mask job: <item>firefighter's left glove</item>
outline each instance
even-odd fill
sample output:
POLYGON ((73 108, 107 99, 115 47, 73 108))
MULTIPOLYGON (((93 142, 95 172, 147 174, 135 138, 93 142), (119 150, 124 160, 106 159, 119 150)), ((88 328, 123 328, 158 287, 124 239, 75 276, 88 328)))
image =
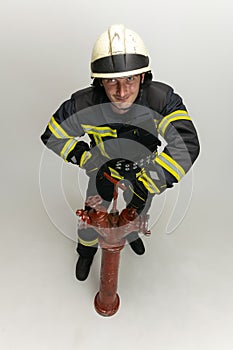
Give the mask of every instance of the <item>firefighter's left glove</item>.
POLYGON ((136 162, 129 161, 124 159, 117 161, 115 165, 115 169, 109 168, 112 177, 118 179, 123 179, 127 180, 132 183, 136 190, 135 192, 142 197, 146 197, 148 192, 153 195, 162 193, 166 188, 166 183, 163 172, 161 170, 153 161, 151 156, 144 159, 140 159, 140 161, 136 162))
POLYGON ((142 159, 137 163, 141 170, 141 171, 137 173, 136 177, 138 182, 140 182, 145 187, 147 191, 153 195, 156 194, 161 194, 167 187, 167 185, 164 172, 162 169, 154 160, 155 156, 152 154, 153 155, 147 157, 146 159, 142 159))
POLYGON ((85 151, 82 155, 80 159, 80 167, 84 169, 89 177, 96 176, 100 168, 102 168, 108 160, 107 158, 96 152, 92 152, 91 150, 89 151, 85 151))
POLYGON ((154 170, 149 170, 144 168, 143 167, 139 173, 138 173, 136 178, 138 183, 140 184, 140 188, 141 187, 143 186, 149 193, 153 195, 157 194, 161 194, 166 188, 167 187, 164 183, 164 182, 159 179, 156 171, 154 170))

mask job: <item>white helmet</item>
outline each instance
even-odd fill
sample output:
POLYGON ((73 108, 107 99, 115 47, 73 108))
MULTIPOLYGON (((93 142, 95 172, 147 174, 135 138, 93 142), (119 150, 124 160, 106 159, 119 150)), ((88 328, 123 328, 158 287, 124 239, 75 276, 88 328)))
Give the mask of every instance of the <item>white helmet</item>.
POLYGON ((142 40, 137 33, 129 29, 125 28, 125 26, 120 24, 120 25, 111 25, 108 30, 101 34, 95 43, 92 51, 91 66, 91 78, 107 78, 120 77, 139 74, 150 71, 148 53, 142 40))

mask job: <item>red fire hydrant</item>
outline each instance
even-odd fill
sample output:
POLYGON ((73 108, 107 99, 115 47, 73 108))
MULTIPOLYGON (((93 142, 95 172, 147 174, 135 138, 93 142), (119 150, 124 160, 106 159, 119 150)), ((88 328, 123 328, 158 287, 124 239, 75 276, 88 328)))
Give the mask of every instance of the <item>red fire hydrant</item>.
POLYGON ((110 178, 109 180, 113 182, 115 186, 113 207, 109 214, 105 207, 101 205, 101 197, 97 195, 93 197, 88 197, 86 204, 92 208, 90 211, 82 210, 77 210, 76 213, 80 219, 79 227, 83 228, 92 226, 99 234, 99 244, 102 249, 101 269, 100 278, 100 286, 99 291, 96 295, 94 301, 95 310, 102 316, 111 316, 116 313, 119 307, 120 301, 119 295, 117 293, 118 274, 120 257, 120 253, 125 244, 125 238, 130 232, 135 231, 149 235, 150 231, 147 229, 148 215, 144 216, 138 216, 135 208, 127 208, 123 210, 120 215, 116 208, 116 203, 118 194, 117 187, 121 187, 124 191, 125 187, 114 179, 110 178))

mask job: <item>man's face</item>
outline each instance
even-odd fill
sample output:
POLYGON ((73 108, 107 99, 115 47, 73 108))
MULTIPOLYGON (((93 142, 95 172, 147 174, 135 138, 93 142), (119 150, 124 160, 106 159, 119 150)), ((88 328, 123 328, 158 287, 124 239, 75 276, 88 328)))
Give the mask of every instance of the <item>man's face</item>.
POLYGON ((140 86, 140 82, 144 80, 144 74, 136 75, 119 78, 112 78, 102 79, 102 84, 105 90, 107 96, 112 103, 113 109, 117 114, 123 114, 127 112, 127 111, 136 99, 139 92, 140 86))

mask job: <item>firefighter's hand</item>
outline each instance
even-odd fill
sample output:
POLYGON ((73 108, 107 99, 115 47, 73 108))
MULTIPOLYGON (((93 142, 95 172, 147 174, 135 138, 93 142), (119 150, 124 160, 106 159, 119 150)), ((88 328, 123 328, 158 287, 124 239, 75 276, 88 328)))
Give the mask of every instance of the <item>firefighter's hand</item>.
POLYGON ((91 176, 96 176, 96 175, 101 167, 103 167, 108 160, 108 159, 103 156, 97 152, 87 151, 85 151, 81 157, 80 162, 80 167, 86 170, 86 174, 90 177, 91 176))
POLYGON ((111 172, 111 176, 120 179, 120 176, 125 179, 131 182, 134 186, 138 187, 138 191, 144 193, 149 193, 153 195, 155 194, 159 194, 165 190, 167 186, 166 187, 166 182, 163 174, 160 169, 157 169, 156 165, 153 161, 151 156, 136 162, 125 160, 119 160, 116 164, 114 169, 110 168, 111 172))
POLYGON ((137 182, 140 183, 141 187, 143 185, 148 192, 153 195, 157 194, 161 194, 167 187, 165 180, 165 179, 159 177, 158 174, 158 173, 154 167, 152 169, 146 168, 142 168, 140 172, 140 173, 137 174, 137 182))

